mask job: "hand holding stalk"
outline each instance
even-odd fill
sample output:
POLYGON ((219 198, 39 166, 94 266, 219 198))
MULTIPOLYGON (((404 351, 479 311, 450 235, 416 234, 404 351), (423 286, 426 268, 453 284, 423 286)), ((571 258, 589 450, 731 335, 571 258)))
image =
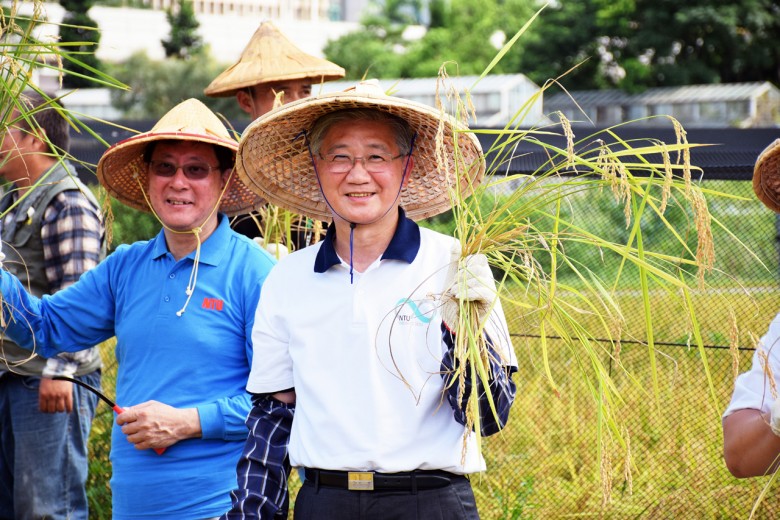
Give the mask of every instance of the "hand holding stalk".
POLYGON ((441 311, 443 321, 454 334, 458 332, 462 305, 466 302, 472 302, 480 325, 484 326, 484 321, 493 306, 497 293, 496 285, 485 254, 477 254, 460 257, 460 246, 455 246, 452 252, 452 259, 441 311))

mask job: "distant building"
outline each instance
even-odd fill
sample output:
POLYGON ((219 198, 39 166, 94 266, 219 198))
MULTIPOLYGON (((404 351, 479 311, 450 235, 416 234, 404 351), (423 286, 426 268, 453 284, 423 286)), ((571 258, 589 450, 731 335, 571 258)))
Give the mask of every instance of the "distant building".
MULTIPOLYGON (((270 19, 288 19, 318 21, 330 20, 329 16, 332 10, 332 5, 339 2, 328 0, 192 0, 193 9, 196 14, 206 14, 252 16, 270 19)), ((143 5, 149 6, 152 10, 166 10, 177 7, 180 0, 142 0, 143 5)))
POLYGON ((573 91, 545 96, 544 109, 546 114, 560 112, 573 121, 590 122, 598 126, 607 126, 628 121, 639 120, 635 124, 653 125, 668 124, 668 120, 661 120, 652 116, 669 115, 679 120, 686 128, 736 127, 740 128, 780 126, 780 89, 768 82, 695 85, 674 87, 650 88, 639 94, 628 94, 619 90, 573 91))
MULTIPOLYGON (((200 6, 196 16, 199 23, 198 33, 215 58, 226 65, 237 61, 243 49, 262 21, 271 19, 280 30, 305 52, 322 58, 326 43, 358 28, 358 23, 344 21, 340 18, 333 19, 333 13, 338 11, 338 5, 328 0, 195 0, 195 5, 200 6)), ((90 8, 89 14, 96 22, 100 31, 100 41, 95 53, 100 60, 111 62, 123 61, 136 52, 143 52, 152 59, 161 60, 165 58, 162 40, 169 38, 170 30, 165 11, 173 0, 146 0, 157 4, 157 9, 140 9, 96 5, 90 8)), ((35 35, 45 41, 56 40, 65 11, 59 4, 47 2, 42 5, 42 11, 51 24, 38 24, 35 35)), ((21 14, 30 14, 37 4, 30 2, 21 2, 19 8, 21 14)))
POLYGON ((336 18, 337 19, 349 22, 360 22, 362 16, 368 4, 369 0, 336 0, 334 3, 336 8, 334 9, 336 18))
POLYGON ((122 118, 122 112, 111 105, 111 89, 107 88, 89 88, 73 90, 61 89, 56 90, 57 95, 63 96, 62 101, 67 109, 79 116, 83 116, 110 121, 122 118))
MULTIPOLYGON (((339 21, 359 22, 370 0, 192 0, 195 14, 254 16, 270 19, 277 20, 339 21)), ((179 0, 142 0, 143 5, 149 6, 152 10, 166 10, 177 4, 179 0)))
MULTIPOLYGON (((470 125, 485 128, 502 128, 514 120, 513 126, 526 128, 546 123, 543 111, 542 98, 539 87, 522 74, 507 74, 505 75, 488 75, 477 82, 479 76, 452 77, 448 79, 449 86, 456 89, 465 102, 465 93, 468 89, 476 114, 476 121, 470 121, 470 125)), ((431 106, 436 108, 437 77, 408 79, 385 79, 379 80, 381 87, 392 95, 431 106)), ((333 92, 345 89, 354 85, 355 79, 329 82, 322 85, 322 93, 333 92)), ((445 92, 440 92, 440 98, 446 103, 445 92)), ((314 94, 320 92, 320 86, 315 86, 314 94)), ((447 112, 452 114, 453 108, 448 106, 447 112)))

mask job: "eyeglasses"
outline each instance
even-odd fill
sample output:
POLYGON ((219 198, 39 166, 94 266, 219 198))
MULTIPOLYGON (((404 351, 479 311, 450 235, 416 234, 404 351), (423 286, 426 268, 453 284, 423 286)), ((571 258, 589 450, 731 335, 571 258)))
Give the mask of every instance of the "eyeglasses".
POLYGON ((335 154, 318 155, 325 163, 326 167, 330 172, 337 173, 345 173, 354 168, 355 163, 359 161, 365 170, 371 173, 378 173, 386 170, 391 162, 408 154, 401 154, 394 156, 388 154, 376 153, 366 156, 360 157, 356 157, 346 154, 335 154))
POLYGON ((219 166, 211 166, 206 163, 196 162, 180 165, 165 161, 156 161, 152 160, 149 164, 151 172, 160 177, 173 177, 180 168, 188 180, 201 180, 207 177, 211 171, 219 168, 219 166))

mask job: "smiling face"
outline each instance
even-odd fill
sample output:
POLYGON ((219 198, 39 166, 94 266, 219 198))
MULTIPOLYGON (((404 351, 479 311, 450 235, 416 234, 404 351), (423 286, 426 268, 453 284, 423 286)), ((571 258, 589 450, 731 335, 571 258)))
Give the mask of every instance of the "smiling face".
POLYGON ((270 111, 274 108, 274 103, 277 95, 282 94, 281 100, 284 104, 311 96, 311 78, 289 80, 272 82, 255 85, 246 89, 238 91, 236 95, 239 106, 254 119, 270 111))
POLYGON ((315 160, 323 193, 331 206, 337 222, 354 223, 378 229, 388 228, 392 234, 398 219, 397 210, 400 200, 399 196, 402 185, 409 179, 404 174, 404 169, 412 170, 413 164, 411 157, 400 156, 396 136, 390 126, 385 121, 356 120, 338 122, 329 127, 324 136, 315 160), (339 173, 333 170, 341 170, 330 161, 334 159, 356 159, 347 172, 339 173), (384 158, 380 166, 368 164, 377 158, 384 158), (366 171, 366 165, 377 172, 366 171))
POLYGON ((172 176, 164 176, 154 173, 154 168, 148 167, 148 184, 149 196, 152 207, 164 225, 174 231, 186 232, 198 227, 202 228, 201 239, 205 240, 217 226, 217 213, 216 209, 219 205, 221 195, 230 171, 220 172, 218 166, 219 162, 213 145, 194 141, 163 141, 156 145, 151 156, 151 164, 164 162, 177 167, 172 176), (177 166, 201 165, 213 168, 203 179, 192 179, 187 177, 182 169, 177 166))

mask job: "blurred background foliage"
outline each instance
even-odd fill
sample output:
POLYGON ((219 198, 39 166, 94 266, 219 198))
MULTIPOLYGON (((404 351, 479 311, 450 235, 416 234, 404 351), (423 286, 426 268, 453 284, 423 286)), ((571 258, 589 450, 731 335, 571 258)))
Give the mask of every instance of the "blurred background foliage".
MULTIPOLYGON (((358 29, 328 43, 324 49, 326 58, 345 67, 349 79, 434 77, 444 62, 456 62, 458 75, 480 74, 502 45, 518 31, 540 7, 547 5, 515 46, 496 65, 492 73, 522 73, 537 84, 566 75, 560 82, 570 90, 618 88, 635 93, 650 87, 695 84, 771 81, 780 86, 780 4, 773 0, 693 0, 683 4, 669 0, 585 0, 574 2, 552 2, 517 0, 371 0, 358 29)), ((156 118, 180 101, 194 96, 228 118, 244 117, 231 98, 220 99, 206 98, 201 90, 229 64, 210 54, 209 47, 198 40, 199 25, 191 10, 191 2, 183 1, 181 12, 167 14, 172 33, 164 41, 170 58, 158 62, 137 54, 120 63, 102 63, 101 67, 132 87, 129 93, 115 92, 114 103, 128 118, 156 118)), ((117 1, 67 0, 71 3, 121 4, 117 1)), ((120 2, 124 7, 140 3, 120 2)))

